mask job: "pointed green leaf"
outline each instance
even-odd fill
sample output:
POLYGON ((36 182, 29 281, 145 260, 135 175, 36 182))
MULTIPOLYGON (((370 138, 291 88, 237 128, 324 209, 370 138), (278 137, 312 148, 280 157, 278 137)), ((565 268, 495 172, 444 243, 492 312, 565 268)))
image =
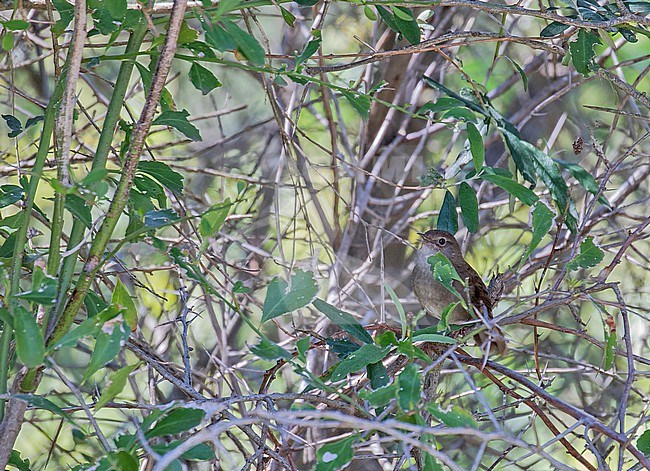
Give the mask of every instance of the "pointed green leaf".
POLYGON ((22 199, 24 191, 22 187, 14 185, 0 185, 0 209, 20 201, 22 199))
POLYGON ((275 343, 263 337, 258 344, 250 347, 251 352, 260 358, 271 361, 278 359, 283 359, 287 360, 291 359, 292 355, 286 350, 275 343))
POLYGON ((234 42, 239 52, 249 61, 253 64, 259 66, 263 66, 265 63, 265 51, 255 37, 243 30, 233 22, 227 19, 222 19, 222 22, 226 30, 234 42))
POLYGON ((610 370, 613 364, 615 356, 614 351, 616 344, 617 339, 615 330, 605 335, 606 337, 605 355, 604 364, 604 370, 610 370))
POLYGON ((561 23, 553 21, 547 25, 540 33, 540 37, 546 38, 556 36, 562 33, 571 26, 570 25, 561 23))
POLYGON ((165 417, 161 418, 153 428, 145 433, 147 438, 151 438, 172 435, 184 432, 194 428, 201 424, 205 416, 205 411, 200 409, 186 408, 178 408, 171 411, 165 417))
POLYGON ((390 347, 382 349, 372 344, 365 344, 342 360, 332 374, 330 379, 335 382, 345 378, 347 375, 361 370, 370 364, 379 362, 387 355, 390 350, 390 347))
POLYGON ((162 210, 155 210, 147 211, 144 216, 144 223, 146 227, 151 228, 156 228, 166 226, 171 224, 174 222, 179 220, 181 218, 171 209, 166 209, 162 210))
POLYGON ((398 386, 397 391, 397 397, 399 405, 403 411, 410 411, 416 409, 420 401, 421 393, 421 376, 418 367, 415 363, 409 363, 397 377, 397 382, 398 386))
POLYGON ((489 172, 484 172, 481 176, 484 180, 488 181, 500 187, 518 199, 523 203, 531 207, 539 198, 533 191, 510 178, 489 172))
POLYGON ((474 163, 475 168, 477 173, 482 169, 484 161, 485 151, 484 147, 483 138, 481 134, 475 124, 471 122, 467 122, 466 127, 468 138, 470 145, 470 149, 474 163))
POLYGON ((137 363, 135 364, 126 366, 111 374, 107 385, 103 390, 100 398, 95 405, 93 409, 98 410, 109 402, 116 398, 123 390, 130 375, 138 365, 137 363))
POLYGON ((152 177, 174 194, 179 195, 182 193, 184 185, 183 183, 184 179, 183 175, 175 171, 166 164, 159 161, 142 161, 138 163, 138 172, 144 173, 152 177))
POLYGON ((67 194, 64 207, 73 215, 74 219, 80 222, 88 229, 90 229, 92 222, 92 217, 91 210, 84 199, 74 194, 67 194))
POLYGON ((644 431, 638 439, 636 445, 639 450, 646 455, 650 455, 650 429, 644 431))
POLYGON ((437 229, 446 231, 452 234, 456 233, 458 229, 458 215, 456 209, 455 199, 450 191, 446 190, 442 206, 439 212, 437 223, 437 229))
POLYGON ((346 332, 361 341, 368 344, 372 344, 373 340, 369 333, 359 323, 352 315, 333 306, 319 299, 315 299, 313 302, 314 307, 315 307, 333 322, 340 327, 346 332))
POLYGON ((555 215, 552 210, 545 205, 540 199, 535 205, 532 214, 532 222, 533 232, 532 239, 526 251, 522 257, 522 264, 537 247, 545 236, 548 234, 553 224, 555 215))
POLYGON ((569 43, 569 48, 573 64, 576 70, 584 76, 588 76, 592 66, 593 66, 593 59, 595 55, 594 48, 595 44, 600 44, 599 38, 595 35, 581 28, 578 33, 576 41, 569 43))
POLYGON ((185 110, 178 111, 166 110, 161 113, 152 123, 152 125, 170 126, 176 129, 193 141, 201 141, 202 138, 198 129, 188 121, 189 112, 185 110))
POLYGON ((316 471, 336 471, 344 469, 352 460, 354 455, 354 451, 352 446, 359 438, 355 435, 333 442, 327 444, 318 449, 317 454, 317 460, 316 471))
POLYGON ((355 109, 362 119, 368 119, 369 115, 371 102, 369 97, 363 94, 357 92, 345 90, 341 90, 341 94, 345 97, 349 104, 355 109))
POLYGON ((478 426, 473 416, 467 411, 455 406, 449 410, 443 411, 437 403, 428 403, 426 406, 427 411, 431 413, 432 416, 445 425, 449 427, 470 428, 478 429, 478 426))
POLYGON ((420 43, 420 38, 421 34, 419 26, 413 13, 410 9, 401 6, 391 5, 391 8, 394 14, 394 21, 397 28, 402 35, 413 45, 420 43))
POLYGON ((322 41, 322 37, 317 37, 309 41, 300 55, 296 59, 296 67, 303 63, 317 52, 320 46, 322 41))
POLYGON ((479 226, 478 201, 474 189, 466 182, 462 182, 459 187, 458 202, 461 209, 461 213, 463 221, 469 232, 474 233, 478 232, 479 226))
POLYGON ((206 95, 214 89, 222 86, 221 82, 216 77, 210 70, 195 62, 191 66, 189 73, 189 77, 191 82, 197 90, 201 91, 202 95, 206 95))
POLYGON ((95 345, 91 355, 90 361, 83 378, 84 382, 91 378, 93 374, 115 358, 130 335, 130 330, 124 322, 119 323, 108 326, 111 330, 109 334, 101 330, 97 332, 95 345))
POLYGON ((45 347, 42 332, 33 315, 29 311, 19 305, 14 311, 13 324, 16 343, 16 352, 20 361, 28 367, 34 368, 42 364, 45 354, 45 347))
POLYGON ((120 279, 118 279, 112 295, 111 304, 117 309, 121 310, 124 318, 131 330, 135 330, 138 321, 137 314, 137 309, 133 300, 129 292, 120 279))
POLYGON ((572 260, 568 263, 567 270, 570 271, 576 270, 579 268, 591 268, 599 264, 604 259, 604 252, 593 243, 593 237, 589 236, 580 244, 580 253, 572 260))
POLYGON ((262 311, 263 312, 261 323, 265 323, 269 320, 304 307, 312 301, 318 292, 318 288, 314 280, 311 272, 306 272, 301 270, 297 270, 291 279, 291 288, 289 289, 287 282, 279 277, 274 278, 268 286, 265 300, 262 311))

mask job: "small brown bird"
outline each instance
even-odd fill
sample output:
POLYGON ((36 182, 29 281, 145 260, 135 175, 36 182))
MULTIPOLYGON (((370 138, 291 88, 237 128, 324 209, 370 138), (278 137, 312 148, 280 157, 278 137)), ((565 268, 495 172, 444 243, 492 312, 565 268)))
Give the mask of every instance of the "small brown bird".
MULTIPOLYGON (((487 318, 492 318, 492 312, 495 302, 495 297, 491 296, 482 279, 472 267, 465 261, 460 247, 453 235, 445 231, 437 230, 430 230, 425 233, 420 233, 422 240, 422 246, 417 252, 415 265, 412 276, 413 289, 421 305, 429 315, 439 318, 441 313, 449 304, 458 301, 457 297, 434 278, 428 260, 430 256, 440 253, 446 256, 469 288, 467 289, 458 281, 453 281, 453 286, 460 295, 464 297, 469 293, 469 300, 474 309, 483 315, 487 314, 487 318)), ((476 342, 482 345, 490 340, 491 350, 503 354, 507 348, 501 331, 495 327, 492 332, 482 331, 476 336, 476 342)), ((448 324, 460 324, 479 318, 475 311, 470 313, 459 303, 450 314, 447 320, 448 324)))

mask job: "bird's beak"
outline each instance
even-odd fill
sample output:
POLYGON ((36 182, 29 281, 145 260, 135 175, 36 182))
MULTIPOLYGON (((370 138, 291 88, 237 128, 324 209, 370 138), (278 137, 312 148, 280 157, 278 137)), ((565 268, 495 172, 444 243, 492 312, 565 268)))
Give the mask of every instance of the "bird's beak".
POLYGON ((425 233, 421 232, 417 232, 417 233, 420 237, 424 237, 425 233))

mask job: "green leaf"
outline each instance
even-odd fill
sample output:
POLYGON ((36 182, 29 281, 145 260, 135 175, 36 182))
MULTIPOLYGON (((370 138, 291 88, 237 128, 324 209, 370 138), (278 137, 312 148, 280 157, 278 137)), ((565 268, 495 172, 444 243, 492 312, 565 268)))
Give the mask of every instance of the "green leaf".
POLYGON ((209 19, 210 23, 203 17, 201 17, 201 23, 205 33, 205 39, 207 44, 222 52, 227 51, 234 50, 236 47, 234 40, 224 28, 209 19))
MULTIPOLYGON (((412 341, 415 342, 433 342, 453 345, 457 343, 454 338, 439 334, 427 333, 418 334, 417 332, 413 334, 412 341)), ((457 303, 453 303, 454 306, 457 303)))
POLYGON ((163 210, 155 210, 147 211, 144 216, 144 223, 146 227, 151 228, 156 228, 169 225, 174 222, 179 220, 181 218, 171 209, 165 209, 163 210))
POLYGON ((382 407, 387 405, 392 399, 396 397, 397 393, 397 382, 393 382, 392 384, 387 386, 381 387, 371 391, 363 390, 359 392, 359 397, 364 400, 367 400, 371 406, 376 407, 382 407))
MULTIPOLYGON (((141 194, 150 199, 157 201, 160 207, 167 207, 167 200, 163 186, 153 179, 146 175, 139 174, 134 177, 134 185, 141 194)), ((146 212, 145 208, 139 205, 134 201, 133 207, 138 209, 137 213, 146 212)), ((133 198, 134 200, 138 198, 137 193, 133 191, 133 198)), ((156 209, 151 204, 151 207, 147 204, 148 210, 156 209)))
POLYGON ((138 163, 138 171, 149 175, 154 178, 166 188, 176 195, 180 195, 182 193, 184 185, 183 184, 184 177, 179 173, 173 170, 165 163, 158 161, 142 161, 138 163))
POLYGON ((33 273, 31 289, 17 294, 14 297, 33 303, 45 305, 50 305, 55 304, 57 288, 57 280, 54 278, 44 274, 41 268, 37 267, 33 273))
MULTIPOLYGON (((212 448, 206 443, 202 443, 193 447, 181 455, 180 458, 184 460, 197 461, 209 461, 215 459, 215 454, 212 448)), ((175 440, 169 443, 163 443, 151 445, 153 450, 161 455, 178 447, 178 446, 184 442, 180 440, 175 440)))
POLYGON ((198 39, 199 35, 198 31, 192 28, 188 25, 186 21, 182 21, 180 29, 177 42, 178 46, 183 46, 194 42, 198 39))
POLYGON ((319 0, 296 0, 296 4, 297 4, 301 7, 309 7, 313 6, 317 4, 319 0))
POLYGON ((326 342, 329 347, 331 347, 331 350, 342 359, 346 358, 352 353, 359 349, 360 347, 359 345, 347 339, 341 339, 341 340, 329 338, 326 338, 326 342))
POLYGON ((527 181, 535 185, 536 183, 535 166, 533 162, 535 157, 533 155, 537 149, 527 142, 520 139, 519 136, 500 126, 499 130, 511 156, 518 170, 524 178, 527 181))
POLYGON ((33 315, 29 311, 19 305, 14 311, 13 325, 16 344, 16 352, 21 362, 27 367, 34 368, 42 364, 45 354, 45 346, 42 332, 33 315))
POLYGON ((3 208, 13 204, 21 200, 23 196, 24 192, 23 188, 19 186, 13 185, 0 185, 0 208, 3 208))
POLYGON ((223 19, 222 22, 226 30, 234 42, 239 52, 249 61, 254 65, 261 66, 265 65, 265 52, 255 37, 243 30, 233 22, 227 19, 223 19))
POLYGON ((470 144, 470 149, 472 156, 475 168, 477 173, 482 169, 484 163, 485 151, 483 140, 482 136, 475 124, 471 122, 467 122, 466 126, 466 130, 468 135, 468 139, 470 144))
POLYGON ((486 171, 480 176, 485 180, 490 182, 500 187, 518 199, 523 203, 531 207, 539 198, 533 191, 508 177, 491 173, 490 171, 486 171))
MULTIPOLYGON (((95 471, 138 471, 138 458, 126 451, 109 451, 103 458, 93 461, 88 469, 92 469, 95 471)), ((174 471, 168 467, 167 471, 174 471)))
POLYGON ((74 16, 74 6, 65 0, 52 0, 52 3, 57 11, 59 12, 60 18, 51 28, 52 33, 53 33, 57 36, 61 35, 64 32, 74 16))
POLYGON ((344 311, 340 310, 324 301, 317 298, 313 302, 314 307, 315 307, 333 322, 340 327, 346 332, 361 341, 367 344, 372 344, 373 340, 369 333, 364 329, 352 315, 344 311))
POLYGON ((138 365, 138 363, 132 365, 128 365, 111 374, 108 383, 103 390, 100 398, 95 405, 93 409, 98 410, 119 395, 123 391, 129 376, 135 369, 138 365))
POLYGON ((303 63, 315 54, 318 50, 322 42, 322 37, 316 37, 308 42, 301 54, 296 58, 296 64, 295 62, 296 67, 303 63))
POLYGON ((429 102, 424 105, 418 110, 416 114, 421 115, 428 113, 434 113, 438 112, 445 111, 462 106, 463 104, 462 102, 454 98, 448 97, 443 97, 438 98, 435 103, 433 102, 429 102))
POLYGON ((94 317, 91 317, 85 320, 75 328, 70 331, 55 344, 48 347, 48 352, 51 352, 59 348, 66 346, 74 346, 78 339, 95 334, 107 322, 118 316, 122 312, 114 306, 110 305, 107 307, 94 317))
POLYGON ((421 391, 421 374, 419 371, 418 366, 414 363, 409 363, 397 377, 397 385, 398 383, 397 394, 398 404, 402 410, 407 411, 415 410, 417 408, 420 401, 421 391))
POLYGON ((73 215, 74 219, 80 222, 88 229, 90 229, 92 225, 92 217, 91 210, 84 199, 74 194, 67 194, 64 207, 73 215))
POLYGON ((611 369, 615 357, 614 353, 614 349, 616 346, 617 337, 616 336, 616 332, 615 330, 607 334, 606 335, 605 357, 604 360, 604 369, 607 370, 611 369))
POLYGON ((232 204, 229 198, 224 201, 213 205, 201 215, 199 226, 199 233, 204 238, 212 237, 218 232, 225 221, 230 211, 232 204))
POLYGON ((532 226, 533 228, 532 239, 525 253, 522 255, 522 265, 524 262, 540 243, 545 235, 547 235, 552 227, 555 215, 552 210, 545 205, 541 200, 538 200, 532 212, 532 226))
POLYGON ((205 416, 205 411, 200 409, 186 408, 177 408, 158 421, 154 427, 145 433, 147 438, 151 438, 172 435, 187 431, 200 425, 205 416))
POLYGON ((109 325, 110 333, 99 330, 96 335, 96 341, 91 356, 89 364, 84 374, 83 380, 84 382, 91 378, 93 374, 115 358, 129 337, 130 331, 125 322, 121 322, 109 325))
POLYGON ((522 80, 523 84, 523 90, 526 91, 528 90, 528 78, 525 72, 519 64, 510 57, 505 55, 502 55, 498 57, 500 57, 504 58, 513 65, 513 66, 519 74, 522 80))
POLYGON ((395 305, 398 312, 400 321, 400 325, 405 332, 407 326, 407 322, 405 310, 399 298, 392 288, 389 285, 385 284, 385 288, 392 300, 395 305))
POLYGON ((296 342, 296 348, 298 353, 298 357, 301 361, 305 362, 307 361, 306 357, 306 353, 309 349, 311 344, 311 340, 309 336, 304 338, 300 339, 296 342))
MULTIPOLYGON (((580 165, 560 160, 556 160, 557 163, 569 170, 573 177, 588 191, 594 195, 598 195, 599 187, 593 176, 582 167, 580 165)), ((600 195, 598 201, 607 208, 612 208, 604 195, 600 195)))
POLYGON ((368 378, 369 378, 371 387, 375 389, 386 386, 389 381, 389 374, 387 369, 381 361, 369 364, 366 367, 368 378))
MULTIPOLYGON (((2 38, 1 42, 2 48, 3 50, 9 52, 13 50, 14 44, 14 35, 10 33, 5 33, 1 36, 2 38)), ((8 137, 15 137, 15 135, 11 135, 8 137)))
POLYGON ((650 455, 650 429, 644 431, 638 439, 636 445, 639 450, 646 455, 650 455))
POLYGON ((435 418, 446 426, 456 428, 471 428, 478 429, 478 425, 472 415, 468 411, 454 406, 454 407, 444 412, 437 403, 428 403, 426 406, 427 411, 435 418))
POLYGON ((577 39, 569 44, 569 48, 573 64, 576 70, 584 76, 588 76, 592 66, 594 65, 593 59, 595 55, 594 48, 594 44, 600 44, 600 39, 595 35, 583 29, 580 29, 577 36, 577 39))
POLYGON ((137 309, 131 296, 127 289, 118 277, 118 279, 112 294, 111 303, 116 309, 121 310, 123 316, 128 326, 134 331, 137 326, 138 318, 137 313, 137 309))
POLYGON ((375 5, 378 13, 381 18, 391 30, 399 33, 399 29, 396 23, 394 14, 392 13, 386 8, 380 5, 375 5))
POLYGON ((46 410, 55 414, 63 418, 71 424, 77 426, 73 420, 68 413, 52 402, 44 397, 32 394, 14 394, 13 397, 24 401, 33 406, 39 409, 46 410))
POLYGON ((29 28, 29 23, 26 21, 18 19, 12 19, 14 20, 10 20, 2 22, 4 28, 10 31, 20 31, 25 30, 29 28))
POLYGON ((349 374, 359 371, 370 364, 380 362, 390 350, 390 348, 386 348, 382 349, 372 344, 366 344, 350 354, 343 360, 339 364, 332 374, 330 379, 335 382, 345 378, 349 374))
MULTIPOLYGON (((11 131, 6 135, 10 138, 16 137, 23 131, 22 124, 19 119, 9 114, 3 114, 2 117, 6 122, 7 125, 11 131)), ((12 48, 8 49, 9 50, 12 48)))
POLYGON ((296 18, 292 13, 285 8, 279 5, 278 5, 280 9, 283 19, 287 25, 293 28, 296 18))
POLYGON ((432 78, 428 76, 423 76, 424 81, 430 86, 435 89, 443 93, 449 97, 461 102, 465 107, 473 111, 481 114, 485 116, 489 116, 485 109, 481 106, 475 102, 470 100, 451 90, 443 85, 432 78))
POLYGON ((185 110, 178 111, 166 110, 161 113, 151 124, 154 125, 170 126, 176 129, 193 141, 201 141, 202 138, 198 129, 188 121, 189 112, 185 110))
POLYGON ((44 115, 38 115, 27 119, 27 120, 25 124, 25 129, 27 129, 32 126, 44 120, 44 115))
POLYGON ((424 460, 423 471, 444 471, 444 469, 437 460, 434 456, 427 452, 426 451, 423 455, 424 460))
POLYGON ((352 446, 358 439, 357 434, 349 437, 333 442, 327 444, 318 449, 317 454, 317 460, 316 471, 335 471, 343 469, 351 462, 354 455, 354 451, 352 446))
POLYGON ((275 343, 271 341, 266 338, 261 338, 260 343, 254 346, 250 347, 251 352, 258 356, 260 358, 271 361, 278 359, 283 359, 288 360, 292 358, 292 355, 286 350, 275 343))
POLYGON ((553 21, 547 25, 540 33, 540 37, 551 37, 556 36, 562 33, 571 26, 570 25, 561 23, 553 21))
POLYGON ((214 89, 222 86, 221 82, 216 77, 210 70, 195 62, 191 66, 189 73, 189 77, 191 82, 197 90, 201 91, 203 95, 206 95, 214 89))
POLYGON ((96 316, 109 306, 98 294, 91 290, 89 290, 86 295, 84 299, 84 305, 86 309, 89 318, 96 316))
POLYGON ((21 456, 20 451, 13 449, 11 452, 8 462, 8 466, 14 467, 20 471, 31 471, 31 464, 29 458, 22 459, 21 456))
POLYGON ((370 107, 371 103, 369 97, 363 94, 356 92, 345 90, 341 90, 341 93, 346 99, 349 103, 357 112, 361 117, 361 118, 365 120, 369 118, 370 107))
POLYGON ((475 114, 470 110, 466 108, 462 107, 456 107, 458 108, 453 108, 447 111, 442 117, 442 119, 451 118, 463 121, 469 123, 471 122, 474 123, 477 121, 475 114))
POLYGON ((265 300, 262 311, 263 313, 261 321, 262 324, 274 318, 301 308, 310 303, 316 296, 318 289, 311 272, 307 272, 300 270, 296 270, 295 274, 291 278, 291 288, 289 289, 287 282, 279 277, 274 278, 268 286, 265 300))
POLYGON ((462 182, 459 187, 458 202, 461 209, 461 213, 463 221, 469 232, 474 233, 478 232, 479 226, 478 201, 474 189, 466 182, 462 182))
POLYGON ((391 5, 391 8, 394 14, 394 21, 398 30, 411 44, 415 45, 420 43, 420 29, 415 17, 410 9, 401 6, 391 5))
POLYGON ((458 229, 458 215, 456 209, 455 199, 450 191, 446 190, 442 206, 439 212, 437 223, 437 229, 446 231, 452 234, 456 233, 458 229))
POLYGON ((467 309, 467 307, 464 299, 453 285, 454 281, 462 283, 464 282, 452 264, 444 254, 440 253, 436 253, 435 255, 429 256, 427 261, 429 264, 434 278, 459 299, 463 307, 467 309))
POLYGON ((572 260, 568 263, 567 268, 568 271, 576 270, 579 268, 585 268, 583 269, 591 268, 599 264, 604 259, 604 252, 593 243, 593 237, 588 237, 580 244, 580 253, 572 260))

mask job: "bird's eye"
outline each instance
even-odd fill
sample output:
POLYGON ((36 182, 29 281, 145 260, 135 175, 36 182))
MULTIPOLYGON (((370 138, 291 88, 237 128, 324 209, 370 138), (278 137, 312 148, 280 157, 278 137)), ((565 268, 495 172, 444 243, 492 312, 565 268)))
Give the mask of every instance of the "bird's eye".
POLYGON ((439 240, 438 238, 438 243, 440 246, 444 246, 446 243, 446 239, 444 238, 440 238, 439 240))

